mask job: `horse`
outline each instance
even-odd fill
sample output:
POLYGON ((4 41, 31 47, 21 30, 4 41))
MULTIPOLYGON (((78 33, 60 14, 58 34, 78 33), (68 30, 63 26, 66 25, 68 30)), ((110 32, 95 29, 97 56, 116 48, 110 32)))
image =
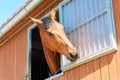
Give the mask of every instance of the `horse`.
POLYGON ((79 56, 76 49, 68 39, 64 31, 64 26, 57 21, 56 18, 56 11, 54 10, 52 10, 49 17, 47 17, 43 19, 42 20, 30 17, 33 22, 33 23, 37 23, 38 26, 41 39, 44 52, 45 58, 50 70, 51 74, 51 75, 55 75, 58 70, 60 67, 60 54, 64 55, 71 61, 76 61, 79 57, 79 56))

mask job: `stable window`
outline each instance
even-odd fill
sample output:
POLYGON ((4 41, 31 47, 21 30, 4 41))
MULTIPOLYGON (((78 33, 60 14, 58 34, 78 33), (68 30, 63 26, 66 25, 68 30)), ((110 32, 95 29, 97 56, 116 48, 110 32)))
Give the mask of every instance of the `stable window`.
MULTIPOLYGON (((45 58, 43 49, 40 35, 39 34, 39 30, 36 23, 35 23, 29 27, 28 32, 28 59, 27 63, 28 61, 27 68, 27 72, 25 76, 25 79, 36 80, 50 80, 59 76, 63 74, 61 70, 57 73, 57 75, 52 76, 50 75, 50 71, 47 63, 45 58)), ((56 15, 57 21, 59 21, 59 13, 58 9, 56 15)), ((49 13, 47 14, 40 19, 42 19, 49 16, 51 14, 49 13)))
POLYGON ((65 31, 69 39, 72 43, 77 49, 80 56, 80 59, 73 63, 68 60, 67 59, 65 56, 62 56, 61 61, 61 65, 63 70, 65 70, 77 65, 84 63, 88 61, 96 58, 111 52, 116 50, 117 49, 116 44, 116 39, 114 25, 114 21, 112 7, 112 0, 66 0, 60 4, 60 22, 64 25, 65 29, 65 31), (71 63, 71 67, 70 65, 71 63))

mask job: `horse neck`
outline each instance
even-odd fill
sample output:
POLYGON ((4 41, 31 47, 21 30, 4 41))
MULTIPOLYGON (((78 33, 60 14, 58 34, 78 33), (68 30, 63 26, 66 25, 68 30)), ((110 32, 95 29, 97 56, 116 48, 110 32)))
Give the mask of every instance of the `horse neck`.
POLYGON ((53 75, 57 72, 60 67, 60 63, 59 54, 55 52, 51 51, 47 48, 46 48, 44 44, 43 43, 44 54, 48 65, 52 75, 53 75))

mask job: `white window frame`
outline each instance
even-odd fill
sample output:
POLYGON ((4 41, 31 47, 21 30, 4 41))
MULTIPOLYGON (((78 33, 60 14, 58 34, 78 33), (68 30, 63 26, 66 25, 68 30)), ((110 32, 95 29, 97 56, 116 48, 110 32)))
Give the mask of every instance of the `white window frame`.
MULTIPOLYGON (((113 31, 115 39, 115 41, 113 42, 109 42, 113 44, 112 45, 108 47, 103 50, 100 51, 95 54, 86 56, 86 57, 78 59, 78 60, 74 62, 70 62, 69 64, 63 66, 63 58, 61 58, 61 67, 62 71, 65 71, 77 66, 78 66, 87 62, 93 60, 97 58, 108 54, 117 50, 117 45, 115 32, 114 17, 113 13, 112 0, 108 0, 110 4, 110 8, 109 9, 105 9, 104 11, 97 13, 98 14, 92 17, 93 18, 88 19, 82 23, 77 26, 78 27, 85 24, 86 23, 97 17, 99 17, 97 16, 106 11, 107 11, 110 17, 109 16, 110 23, 113 22, 111 23, 113 24, 109 24, 113 27, 109 29, 111 30, 109 31, 113 31)), ((66 5, 67 3, 71 1, 72 0, 66 0, 64 1, 59 5, 60 23, 63 23, 62 20, 63 22, 62 18, 63 20, 62 15, 62 6, 66 5)))

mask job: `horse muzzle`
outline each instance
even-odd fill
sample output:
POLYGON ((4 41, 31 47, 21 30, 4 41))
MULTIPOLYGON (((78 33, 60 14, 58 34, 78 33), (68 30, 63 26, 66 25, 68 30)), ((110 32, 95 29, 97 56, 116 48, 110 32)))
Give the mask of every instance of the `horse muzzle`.
POLYGON ((80 58, 77 52, 76 54, 69 53, 71 58, 71 61, 75 61, 79 58, 80 58))

